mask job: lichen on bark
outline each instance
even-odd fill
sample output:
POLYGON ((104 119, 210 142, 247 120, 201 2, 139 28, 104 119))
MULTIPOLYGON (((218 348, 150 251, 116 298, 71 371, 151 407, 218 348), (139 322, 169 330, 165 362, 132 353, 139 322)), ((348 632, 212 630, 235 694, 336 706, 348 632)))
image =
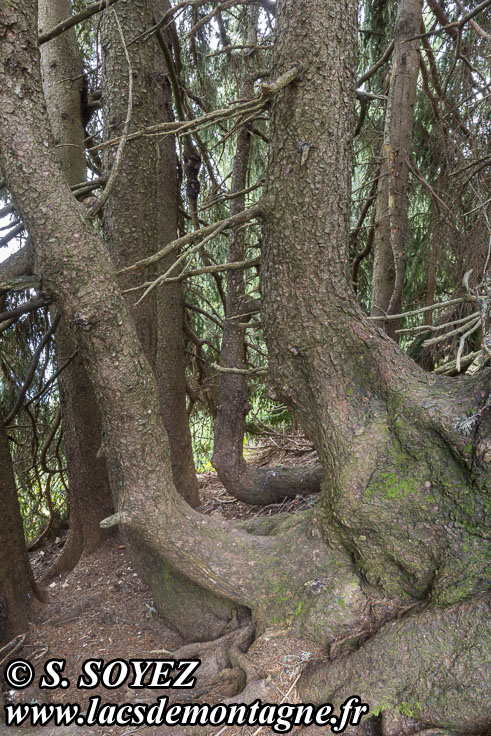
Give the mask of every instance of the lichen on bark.
POLYGON ((363 686, 362 673, 370 672, 368 695, 378 707, 419 708, 429 722, 448 723, 442 713, 447 709, 456 728, 482 730, 483 716, 475 704, 473 670, 480 675, 483 661, 476 647, 464 654, 452 631, 480 639, 481 597, 475 595, 451 608, 443 608, 455 587, 462 598, 462 574, 468 570, 472 593, 479 593, 485 546, 480 505, 490 475, 484 447, 489 440, 489 412, 483 412, 470 455, 466 450, 469 440, 458 433, 455 423, 488 393, 489 372, 474 381, 452 384, 449 379, 430 380, 362 312, 354 299, 347 274, 348 213, 357 2, 312 0, 309 14, 294 0, 279 1, 274 76, 291 66, 293 53, 303 61, 300 79, 277 97, 272 106, 272 145, 266 198, 263 279, 264 315, 270 352, 270 371, 279 396, 289 403, 316 444, 323 467, 322 500, 313 512, 274 525, 234 525, 196 513, 177 495, 171 479, 169 447, 158 412, 158 391, 103 244, 71 195, 53 154, 40 91, 35 32, 35 2, 24 0, 22 14, 11 0, 0 12, 0 125, 0 160, 16 203, 37 244, 45 289, 60 306, 77 339, 99 399, 105 426, 104 443, 124 534, 138 537, 138 548, 145 551, 137 566, 148 578, 162 611, 175 618, 181 596, 187 606, 186 631, 199 636, 200 618, 198 589, 205 589, 214 631, 248 610, 260 630, 271 624, 287 625, 328 645, 360 632, 373 631, 404 606, 385 597, 396 594, 433 607, 387 625, 345 659, 324 664, 302 681, 303 696, 334 697, 339 690, 363 686), (410 652, 401 671, 401 683, 407 683, 409 696, 390 681, 396 665, 395 646, 410 652), (452 710, 453 687, 465 682, 472 691, 461 715, 452 710), (447 668, 440 700, 422 675, 447 668), (424 505, 434 503, 444 518, 428 521, 424 505), (425 643, 429 632, 436 642, 430 649, 425 643), (447 667, 448 652, 460 656, 447 667), (427 669, 413 668, 419 657, 427 669), (402 545, 400 528, 408 537, 402 545))

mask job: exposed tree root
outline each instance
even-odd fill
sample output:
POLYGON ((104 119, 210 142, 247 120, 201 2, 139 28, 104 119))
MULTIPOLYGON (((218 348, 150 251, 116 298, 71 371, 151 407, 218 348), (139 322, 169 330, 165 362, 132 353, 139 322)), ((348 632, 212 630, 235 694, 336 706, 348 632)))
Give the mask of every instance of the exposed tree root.
POLYGON ((358 650, 349 656, 330 663, 308 668, 299 682, 299 692, 303 702, 331 702, 338 708, 348 695, 358 694, 363 702, 369 703, 372 714, 393 711, 417 720, 424 727, 450 728, 475 733, 489 733, 491 718, 484 705, 491 699, 491 682, 486 672, 489 665, 489 655, 485 654, 491 633, 488 595, 481 595, 446 609, 428 610, 387 624, 358 650))
POLYGON ((219 468, 215 460, 218 474, 228 493, 240 501, 254 505, 266 505, 280 502, 286 498, 294 498, 299 494, 304 495, 319 493, 321 489, 322 469, 320 463, 315 463, 298 467, 293 467, 281 465, 257 468, 249 466, 241 457, 241 461, 234 465, 221 463, 219 468))

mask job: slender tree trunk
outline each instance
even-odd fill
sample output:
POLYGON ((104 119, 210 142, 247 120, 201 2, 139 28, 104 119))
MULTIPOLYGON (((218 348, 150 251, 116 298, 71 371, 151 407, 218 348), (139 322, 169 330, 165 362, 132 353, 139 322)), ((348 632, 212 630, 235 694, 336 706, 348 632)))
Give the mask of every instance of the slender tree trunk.
MULTIPOLYGON (((247 465, 243 455, 245 420, 249 407, 247 397, 246 379, 244 375, 218 372, 218 408, 215 423, 213 463, 219 477, 229 493, 243 502, 263 505, 278 502, 287 497, 320 491, 321 469, 319 464, 294 468, 283 466, 256 468, 247 465)), ((245 326, 250 301, 246 295, 243 270, 227 271, 226 313, 220 356, 220 366, 228 368, 245 369, 245 326)), ((238 132, 231 188, 232 193, 243 191, 247 186, 247 177, 251 144, 251 134, 246 125, 238 132)), ((233 230, 229 239, 228 262, 245 261, 245 230, 233 230)), ((252 57, 248 52, 243 68, 243 80, 240 97, 247 98, 253 95, 253 66, 252 57)), ((257 10, 251 9, 247 45, 257 43, 257 10)), ((240 213, 245 207, 245 194, 231 199, 230 216, 240 213)))
MULTIPOLYGON (((390 85, 386 113, 381 173, 378 184, 376 204, 373 272, 372 285, 372 315, 396 314, 401 312, 405 270, 405 251, 407 239, 407 207, 406 194, 408 179, 408 159, 411 149, 414 108, 419 67, 419 40, 409 41, 420 32, 422 16, 422 0, 409 0, 403 3, 399 3, 394 34, 394 47, 390 85)), ((380 323, 387 334, 397 341, 398 320, 380 323)))
POLYGON ((6 644, 17 635, 26 631, 29 606, 35 592, 35 586, 26 548, 22 519, 20 512, 10 451, 2 415, 0 413, 0 647, 6 644))
MULTIPOLYGON (((105 460, 97 456, 102 443, 101 422, 95 395, 81 356, 77 355, 58 378, 70 498, 70 521, 68 537, 62 552, 48 573, 51 577, 75 566, 81 555, 95 550, 108 533, 98 526, 101 520, 111 514, 113 508, 105 460)), ((51 127, 57 148, 56 152, 69 185, 84 181, 86 177, 84 146, 85 133, 82 123, 82 109, 83 67, 74 29, 67 32, 41 46, 41 61, 44 93, 51 127)), ((71 0, 39 0, 39 27, 41 31, 53 27, 71 14, 71 0)), ((63 319, 56 332, 57 359, 60 365, 75 351, 75 344, 66 323, 63 319)))
MULTIPOLYGON (((174 140, 168 137, 160 141, 148 137, 127 146, 116 186, 104 210, 104 225, 105 239, 114 262, 118 268, 123 268, 161 249, 177 236, 177 164, 174 140)), ((192 506, 198 506, 199 500, 186 405, 185 364, 183 332, 184 307, 181 283, 165 284, 154 291, 139 305, 134 305, 141 293, 130 293, 127 297, 142 346, 156 377, 159 388, 161 413, 169 436, 174 483, 181 494, 192 506)), ((103 70, 103 105, 107 139, 120 134, 126 117, 128 96, 128 70, 121 38, 114 17, 116 12, 126 41, 152 26, 152 6, 158 18, 157 4, 136 0, 119 6, 107 14, 102 26, 103 70)), ((155 43, 134 44, 128 48, 133 71, 133 108, 131 131, 160 122, 172 120, 170 93, 163 56, 155 43)), ((157 277, 156 270, 153 268, 123 277, 120 283, 125 290, 157 277)), ((171 267, 177 256, 173 253, 159 265, 162 273, 171 267)), ((106 172, 111 168, 115 150, 110 148, 104 157, 106 172)))

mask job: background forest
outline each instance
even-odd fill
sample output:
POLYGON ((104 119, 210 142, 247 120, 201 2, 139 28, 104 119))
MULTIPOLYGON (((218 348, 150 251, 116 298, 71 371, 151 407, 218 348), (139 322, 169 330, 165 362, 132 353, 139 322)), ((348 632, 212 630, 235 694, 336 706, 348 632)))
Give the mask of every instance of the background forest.
MULTIPOLYGON (((320 527, 330 528, 329 545, 346 553, 363 581, 391 603, 370 616, 370 636, 394 618, 394 607, 423 616, 430 600, 441 609, 467 600, 476 631, 464 615, 458 621, 479 640, 483 584, 481 539, 484 535, 485 497, 489 489, 489 379, 491 295, 489 3, 433 0, 330 2, 114 0, 92 4, 83 0, 38 0, 38 26, 42 85, 52 136, 50 144, 74 197, 73 212, 105 243, 141 346, 155 379, 157 401, 168 439, 163 452, 184 509, 200 507, 197 473, 214 469, 230 497, 257 508, 301 496, 320 527), (377 471, 352 466, 363 454, 376 464, 384 456, 377 481, 386 501, 417 495, 423 512, 374 508, 361 518, 354 499, 337 507, 340 487, 366 488, 369 500, 377 471), (272 439, 279 445, 311 442, 319 456, 307 463, 258 466, 248 462, 248 449, 272 439), (397 355, 373 348, 388 369, 373 370, 351 340, 356 330, 335 321, 334 312, 369 325, 388 352, 398 343, 397 355), (324 221, 334 257, 325 263, 333 284, 317 289, 318 266, 306 241, 322 243, 308 223, 324 221), (388 407, 388 427, 398 441, 373 439, 360 449, 345 438, 348 414, 355 439, 380 415, 382 403, 388 407), (287 372, 290 361, 321 340, 310 320, 333 325, 327 352, 287 372), (324 82, 325 97, 285 98, 313 77, 324 82), (328 147, 336 137, 347 174, 336 178, 328 147), (436 550, 447 547, 463 567, 454 577, 436 550), (409 537, 421 551, 398 549, 396 518, 403 538, 407 513, 409 537), (461 555, 460 532, 446 533, 448 519, 474 536, 461 555), (338 67, 355 74, 355 89, 345 92, 338 67), (291 245, 273 255, 282 228, 290 231, 291 245), (340 401, 334 377, 343 375, 343 399, 357 401, 355 410, 340 401), (322 376, 325 405, 316 396, 312 371, 322 376), (293 165, 300 173, 291 197, 286 182, 293 165), (349 211, 332 200, 350 189, 349 211), (415 453, 420 444, 439 448, 432 457, 415 453), (393 388, 398 377, 414 376, 414 384, 393 388), (315 44, 326 25, 330 28, 317 57, 315 44), (348 222, 347 242, 336 250, 343 225, 348 222), (362 541, 367 534, 377 551, 365 553, 362 541), (306 375, 309 387, 299 399, 295 393, 306 375), (435 398, 424 398, 421 386, 435 387, 435 398), (355 531, 342 514, 362 519, 355 531), (316 307, 316 293, 333 308, 316 307), (453 491, 463 502, 452 512, 453 491)), ((69 294, 91 297, 75 262, 78 243, 67 218, 66 263, 45 269, 35 215, 25 216, 8 158, 9 124, 4 122, 0 182, 0 377, 2 466, 0 528, 0 645, 26 630, 26 603, 39 588, 33 584, 25 552, 67 535, 62 550, 44 574, 41 588, 101 545, 118 522, 136 566, 153 592, 156 609, 188 640, 220 638, 230 612, 231 589, 190 572, 205 545, 196 538, 182 563, 163 544, 161 531, 124 525, 136 506, 121 456, 135 453, 131 478, 138 477, 161 514, 167 513, 148 479, 154 461, 133 446, 149 385, 139 359, 104 334, 90 347, 92 319, 51 286, 59 278, 69 294), (184 600, 203 610, 198 637, 193 614, 179 615, 184 600), (163 585, 160 554, 177 582, 163 585), (107 450, 122 427, 119 453, 107 450), (106 390, 92 374, 105 371, 106 390), (131 372, 143 381, 131 386, 131 372), (124 375, 125 359, 134 369, 124 375)), ((420 725, 484 733, 489 723, 472 699, 478 675, 465 686, 469 699, 446 720, 429 697, 387 695, 391 707, 410 700, 399 712, 420 725)), ((249 611, 259 631, 272 621, 267 586, 253 582, 236 599, 234 615, 241 626, 249 622, 249 611)), ((292 596, 301 633, 323 644, 350 638, 356 616, 325 635, 325 621, 292 596)), ((303 697, 325 697, 378 657, 376 650, 318 694, 323 675, 305 679, 303 697)), ((302 522, 284 514, 277 529, 241 526, 243 537, 264 540, 281 533, 300 535, 302 522)), ((32 17, 35 2, 10 2, 0 11, 2 38, 8 39, 9 13, 32 17)), ((108 296, 99 302, 99 314, 123 331, 126 322, 108 296)), ((225 549, 220 576, 244 579, 240 565, 225 549)), ((105 281, 99 261, 80 252, 81 267, 94 268, 93 279, 105 281)), ((294 574, 271 563, 269 582, 294 574)), ((349 640, 351 659, 364 649, 349 640)), ((379 714, 385 710, 384 695, 375 695, 379 714)), ((187 536, 185 522, 176 521, 175 532, 187 536)), ((290 610, 275 623, 292 622, 290 610)), ((414 615, 407 625, 421 631, 414 615)), ((467 665, 479 674, 481 661, 467 665)))

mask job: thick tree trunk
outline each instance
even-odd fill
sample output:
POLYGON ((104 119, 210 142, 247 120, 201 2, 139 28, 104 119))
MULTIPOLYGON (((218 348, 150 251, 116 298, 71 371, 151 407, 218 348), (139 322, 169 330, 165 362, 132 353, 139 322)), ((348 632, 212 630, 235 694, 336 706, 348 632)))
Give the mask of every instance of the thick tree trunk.
POLYGON ((35 592, 35 587, 26 549, 22 519, 20 512, 10 451, 2 415, 0 413, 0 647, 12 640, 15 636, 26 631, 29 606, 35 592))
MULTIPOLYGON (((414 108, 419 67, 419 40, 410 40, 420 32, 422 17, 422 0, 409 0, 398 5, 394 36, 394 47, 390 85, 386 112, 382 158, 382 166, 377 191, 375 218, 374 259, 372 283, 372 316, 401 313, 405 269, 405 251, 407 239, 407 208, 406 193, 409 173, 408 162, 411 148, 414 108)), ((387 334, 397 341, 398 320, 380 323, 387 334)))
MULTIPOLYGON (((98 455, 102 441, 101 422, 95 394, 81 358, 78 354, 58 378, 70 499, 70 516, 68 537, 62 552, 48 572, 50 577, 75 566, 82 554, 92 552, 108 534, 98 523, 112 513, 113 508, 106 464, 98 455)), ((41 60, 43 87, 51 127, 57 148, 57 155, 69 184, 74 185, 86 179, 84 145, 85 132, 82 124, 81 106, 83 79, 83 67, 74 29, 42 45, 41 60)), ((39 27, 41 31, 51 28, 71 14, 71 0, 39 0, 39 27)), ((56 332, 57 359, 60 365, 75 351, 75 344, 66 323, 62 320, 56 332)))
MULTIPOLYGON (((273 74, 278 75, 291 65, 293 49, 307 62, 298 84, 287 88, 273 101, 271 155, 266 199, 263 280, 263 313, 270 353, 270 371, 281 398, 292 407, 317 446, 324 469, 322 532, 327 542, 349 549, 363 579, 389 593, 429 601, 434 607, 459 601, 484 589, 485 569, 489 549, 484 539, 486 489, 489 485, 490 410, 483 410, 490 390, 490 372, 476 381, 456 382, 428 377, 365 317, 354 300, 347 272, 348 219, 351 147, 356 2, 349 0, 336 3, 313 0, 308 15, 295 0, 284 0, 279 6, 277 38, 273 74), (483 409, 476 417, 473 435, 458 433, 459 422, 477 410, 483 409), (307 144, 311 146, 307 159, 301 154, 307 144)), ((442 639, 431 649, 435 660, 450 656, 451 622, 440 621, 442 639)), ((325 664, 316 673, 317 682, 328 681, 327 692, 334 693, 340 682, 339 676, 330 681, 325 664)), ((480 723, 475 703, 462 719, 471 718, 480 723)), ((307 682, 303 695, 313 694, 307 682)), ((467 626, 475 614, 468 611, 467 626)))
MULTIPOLYGON (((312 0, 309 14, 294 0, 280 1, 274 73, 288 69, 295 53, 304 63, 301 79, 273 104, 271 171, 266 202, 265 309, 272 369, 278 391, 289 401, 316 442, 325 472, 323 503, 317 512, 233 525, 196 513, 178 495, 172 485, 168 444, 157 410, 157 389, 103 244, 68 190, 51 148, 36 66, 35 9, 31 0, 9 3, 0 12, 0 69, 8 68, 0 86, 0 160, 9 187, 35 242, 46 292, 55 297, 75 333, 95 386, 104 418, 104 442, 118 503, 118 520, 125 534, 135 536, 148 555, 142 574, 151 583, 157 605, 183 629, 197 637, 216 634, 236 614, 240 621, 251 609, 258 627, 284 624, 326 643, 367 632, 367 625, 383 620, 383 592, 430 601, 437 615, 438 605, 460 600, 482 589, 485 563, 483 497, 490 476, 489 410, 480 412, 474 436, 464 437, 455 430, 460 420, 487 399, 489 372, 478 381, 437 380, 435 384, 366 318, 354 301, 347 272, 348 210, 351 149, 354 53, 356 44, 356 1, 312 0)), ((454 622, 443 615, 431 638, 434 666, 443 668, 452 652, 446 645, 454 622)), ((460 722, 469 730, 482 723, 482 703, 469 702, 460 722)), ((420 681, 423 671, 414 679, 421 720, 433 705, 420 681)), ((468 668, 465 686, 481 686, 480 667, 468 668)), ((465 614, 469 626, 475 619, 477 609, 471 599, 465 614)), ((373 636, 372 658, 384 646, 373 636)), ((404 636, 405 619, 390 624, 404 636)), ((414 619, 423 630, 431 625, 423 616, 414 619)), ((404 679, 409 664, 403 661, 398 677, 404 679)), ((380 677, 389 677, 379 657, 380 677)), ((360 675, 353 659, 352 682, 360 675)), ((403 708, 399 692, 393 707, 403 708)), ((441 697, 454 698, 451 686, 441 697)), ((339 678, 328 686, 333 695, 339 678)), ((327 678, 324 665, 318 677, 327 678)))
MULTIPOLYGON (((104 232, 110 253, 116 266, 121 269, 158 251, 177 236, 177 164, 174 140, 168 137, 162 140, 146 138, 127 146, 116 186, 104 209, 104 232)), ((145 354, 155 374, 159 389, 161 413, 169 438, 174 483, 181 494, 192 506, 198 506, 199 500, 186 405, 185 364, 183 333, 183 317, 184 309, 182 287, 179 282, 160 286, 135 307, 139 292, 128 294, 128 301, 145 354)), ((137 1, 119 6, 107 14, 102 25, 103 71, 103 103, 106 139, 120 134, 126 117, 128 92, 128 70, 121 38, 114 17, 116 12, 126 41, 152 26, 151 3, 137 1)), ((170 93, 162 54, 155 43, 133 44, 128 50, 133 70, 133 107, 131 131, 160 122, 172 120, 170 93)), ((121 288, 128 289, 158 276, 154 268, 121 277, 121 288)), ((159 264, 162 273, 170 268, 179 254, 174 253, 159 264)), ((115 149, 109 149, 104 156, 106 172, 112 167, 115 149)), ((159 18, 161 14, 155 7, 155 13, 159 18)))
POLYGON ((481 588, 485 552, 479 533, 489 466, 479 459, 486 444, 484 412, 477 437, 467 438, 454 429, 459 418, 482 406, 488 395, 489 376, 463 384, 442 378, 429 383, 426 375, 370 322, 355 303, 347 274, 348 211, 349 201, 351 116, 345 107, 332 108, 331 100, 351 99, 354 39, 348 30, 354 3, 347 0, 332 28, 326 8, 309 14, 309 24, 291 2, 284 2, 280 21, 274 74, 282 73, 291 62, 291 48, 304 48, 304 57, 317 59, 318 67, 304 69, 300 83, 285 90, 273 105, 272 145, 267 198, 263 301, 270 355, 270 368, 282 398, 293 407, 318 448, 326 478, 324 530, 331 540, 336 537, 352 552, 364 576, 387 591, 420 597, 431 594, 435 601, 451 602, 481 588), (335 66, 332 56, 337 48, 343 49, 344 61, 326 82, 316 68, 335 66), (299 148, 306 142, 313 145, 306 163, 302 164, 299 148), (312 113, 326 83, 329 87, 325 105, 312 113), (298 35, 308 24, 312 47, 298 35), (428 517, 441 519, 438 529, 428 522, 428 517))
POLYGON ((95 388, 104 421, 104 447, 119 515, 114 519, 135 549, 139 570, 152 588, 156 605, 188 638, 215 638, 235 618, 242 620, 252 608, 257 626, 290 624, 322 641, 331 641, 353 627, 364 624, 369 616, 369 605, 346 551, 331 552, 321 541, 311 513, 237 526, 196 513, 177 493, 172 483, 167 435, 159 417, 157 385, 138 339, 134 323, 117 286, 114 269, 100 238, 71 194, 57 162, 48 129, 37 66, 36 12, 34 0, 17 3, 10 0, 0 13, 0 67, 14 70, 2 78, 0 88, 0 161, 9 188, 34 241, 44 290, 57 301, 75 336, 95 388))

